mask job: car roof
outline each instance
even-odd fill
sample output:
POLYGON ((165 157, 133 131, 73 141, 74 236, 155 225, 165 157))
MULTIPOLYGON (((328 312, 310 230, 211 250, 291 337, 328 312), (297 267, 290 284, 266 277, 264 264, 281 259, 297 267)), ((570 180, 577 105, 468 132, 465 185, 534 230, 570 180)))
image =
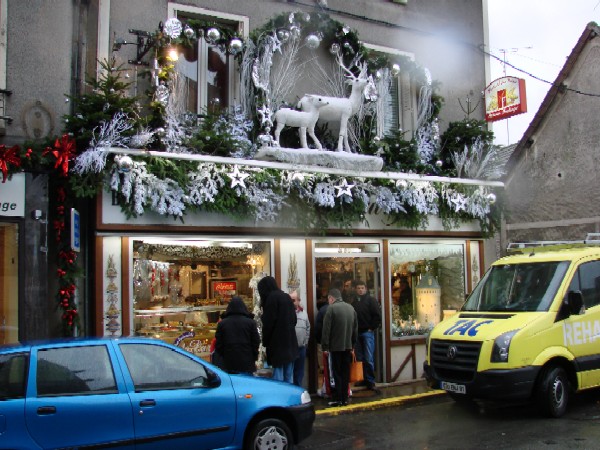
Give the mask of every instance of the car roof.
POLYGON ((109 341, 127 340, 129 342, 146 342, 165 343, 162 341, 154 338, 134 336, 136 337, 124 336, 126 337, 83 337, 61 338, 42 339, 36 340, 24 341, 16 343, 11 343, 0 346, 0 353, 28 351, 35 347, 54 345, 60 346, 62 345, 67 346, 75 344, 77 345, 96 344, 109 341))
POLYGON ((496 261, 493 265, 506 264, 513 264, 533 262, 564 261, 574 261, 584 257, 593 256, 600 258, 600 247, 596 246, 590 246, 586 247, 551 248, 537 247, 522 249, 517 253, 510 254, 496 261))

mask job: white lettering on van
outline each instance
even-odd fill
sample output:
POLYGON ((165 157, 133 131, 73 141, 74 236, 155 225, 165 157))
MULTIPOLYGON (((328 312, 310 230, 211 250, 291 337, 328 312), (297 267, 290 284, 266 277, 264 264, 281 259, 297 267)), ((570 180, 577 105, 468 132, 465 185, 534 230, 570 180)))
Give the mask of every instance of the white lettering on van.
POLYGON ((596 320, 597 321, 581 321, 569 323, 563 322, 563 342, 565 346, 581 345, 588 343, 592 343, 599 339, 600 339, 600 321, 596 320))

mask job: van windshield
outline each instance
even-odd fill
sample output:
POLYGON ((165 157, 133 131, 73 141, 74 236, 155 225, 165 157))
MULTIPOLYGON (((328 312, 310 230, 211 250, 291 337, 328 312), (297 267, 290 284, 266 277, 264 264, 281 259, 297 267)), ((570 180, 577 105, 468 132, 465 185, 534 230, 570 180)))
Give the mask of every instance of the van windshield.
POLYGON ((569 265, 568 261, 556 262, 511 264, 494 266, 487 272, 468 298, 461 311, 548 311, 569 265))

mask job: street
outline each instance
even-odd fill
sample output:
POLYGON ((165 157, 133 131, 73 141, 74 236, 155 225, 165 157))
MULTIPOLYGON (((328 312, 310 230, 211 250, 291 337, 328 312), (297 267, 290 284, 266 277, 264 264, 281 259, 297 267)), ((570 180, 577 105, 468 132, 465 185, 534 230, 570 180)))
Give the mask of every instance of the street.
POLYGON ((445 396, 401 406, 334 416, 317 416, 313 435, 299 445, 297 449, 401 449, 548 449, 600 449, 600 389, 574 396, 565 416, 560 419, 542 418, 534 407, 528 404, 478 404, 468 407, 456 403, 445 396))

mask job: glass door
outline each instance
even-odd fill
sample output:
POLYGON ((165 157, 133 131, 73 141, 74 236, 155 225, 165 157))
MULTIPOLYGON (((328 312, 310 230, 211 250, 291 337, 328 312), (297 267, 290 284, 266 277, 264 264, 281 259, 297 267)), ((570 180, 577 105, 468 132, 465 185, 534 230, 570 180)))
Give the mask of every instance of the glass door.
MULTIPOLYGON (((351 303, 355 295, 353 284, 357 281, 362 281, 366 284, 369 294, 375 298, 381 307, 383 299, 383 293, 381 289, 381 259, 379 254, 381 247, 379 243, 315 243, 315 271, 316 301, 315 316, 320 307, 326 303, 329 290, 335 288, 341 290, 344 301, 351 303)), ((381 326, 376 333, 375 366, 376 381, 381 382, 383 375, 383 358, 384 354, 382 328, 381 326)), ((320 353, 317 357, 320 368, 322 363, 320 353)))

